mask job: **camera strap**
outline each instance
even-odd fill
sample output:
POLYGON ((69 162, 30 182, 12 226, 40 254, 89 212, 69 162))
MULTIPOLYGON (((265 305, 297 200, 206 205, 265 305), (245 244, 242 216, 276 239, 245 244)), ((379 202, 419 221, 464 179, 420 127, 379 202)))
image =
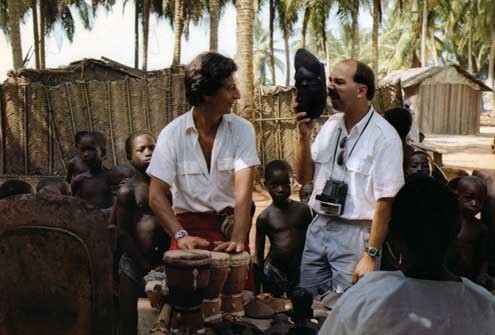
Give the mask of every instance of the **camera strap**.
MULTIPOLYGON (((365 125, 363 129, 360 133, 356 141, 353 145, 349 154, 347 158, 347 160, 349 160, 355 148, 361 137, 367 128, 374 114, 374 110, 373 110, 365 125)), ((342 129, 343 128, 339 127, 339 132, 334 151, 332 167, 332 171, 330 175, 330 179, 332 179, 334 170, 335 168, 335 164, 337 153, 337 151, 342 133, 342 129)), ((347 174, 347 170, 348 170, 344 162, 345 175, 344 173, 343 181, 345 182, 345 178, 347 174)))

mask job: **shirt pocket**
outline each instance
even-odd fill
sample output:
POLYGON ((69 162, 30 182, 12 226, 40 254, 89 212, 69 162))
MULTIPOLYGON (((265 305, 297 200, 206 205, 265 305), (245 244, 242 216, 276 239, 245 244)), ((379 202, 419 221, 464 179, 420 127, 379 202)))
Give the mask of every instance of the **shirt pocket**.
POLYGON ((201 181, 202 171, 201 167, 198 162, 192 161, 185 161, 178 163, 177 186, 177 191, 179 192, 183 191, 187 193, 191 196, 193 196, 193 190, 201 192, 201 181))
POLYGON ((348 170, 349 171, 356 174, 368 177, 371 173, 372 164, 371 160, 367 158, 362 158, 364 159, 351 159, 347 162, 346 166, 348 170))
POLYGON ((218 158, 216 163, 217 167, 217 175, 218 185, 221 189, 227 193, 233 193, 234 187, 234 158, 230 157, 226 157, 222 158, 218 158))

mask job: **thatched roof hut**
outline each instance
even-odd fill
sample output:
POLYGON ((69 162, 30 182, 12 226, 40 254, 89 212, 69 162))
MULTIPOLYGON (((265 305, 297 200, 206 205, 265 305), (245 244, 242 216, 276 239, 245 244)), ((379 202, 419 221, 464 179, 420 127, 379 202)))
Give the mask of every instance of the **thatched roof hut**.
POLYGON ((481 107, 482 103, 482 91, 492 91, 488 86, 457 65, 417 68, 392 72, 380 81, 381 86, 400 80, 404 93, 404 100, 409 100, 412 108, 415 112, 416 121, 420 130, 425 133, 442 134, 454 134, 463 135, 479 133, 481 107))

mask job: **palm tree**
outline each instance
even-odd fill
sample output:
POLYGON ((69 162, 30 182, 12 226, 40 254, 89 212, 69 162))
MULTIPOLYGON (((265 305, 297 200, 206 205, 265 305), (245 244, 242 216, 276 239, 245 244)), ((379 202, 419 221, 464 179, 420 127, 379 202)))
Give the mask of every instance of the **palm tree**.
POLYGON ((22 11, 22 4, 20 1, 12 0, 7 0, 8 20, 8 26, 10 35, 10 39, 12 48, 13 64, 14 69, 18 69, 23 67, 23 58, 21 36, 20 27, 20 23, 22 11))
POLYGON ((254 123, 254 86, 253 63, 253 39, 254 9, 252 0, 236 0, 237 24, 237 50, 239 69, 239 77, 241 97, 238 111, 240 115, 254 123))
MULTIPOLYGON (((332 1, 326 0, 315 0, 306 4, 306 9, 310 7, 310 16, 309 21, 311 34, 312 38, 316 41, 314 50, 316 53, 321 52, 324 54, 325 62, 329 68, 330 62, 330 52, 328 48, 328 33, 326 29, 326 21, 329 15, 332 5, 332 1)), ((303 25, 303 31, 307 30, 303 25)))
POLYGON ((180 64, 181 50, 181 39, 183 34, 186 39, 188 39, 189 27, 190 22, 197 23, 203 17, 203 3, 198 0, 174 0, 173 2, 169 1, 164 14, 169 18, 173 17, 174 33, 174 48, 173 65, 177 65, 180 64))
POLYGON ((297 20, 297 16, 299 8, 299 3, 295 1, 279 0, 275 2, 278 18, 279 28, 281 29, 284 41, 285 55, 285 65, 286 72, 285 85, 289 87, 290 77, 290 54, 289 39, 293 32, 294 25, 297 20))
POLYGON ((357 53, 359 53, 358 46, 359 42, 358 19, 359 11, 360 7, 359 0, 340 0, 338 5, 338 9, 337 14, 344 27, 350 37, 352 41, 351 58, 356 58, 357 53))
POLYGON ((379 46, 378 42, 379 36, 379 25, 381 21, 382 17, 381 4, 381 0, 373 0, 373 8, 372 12, 373 20, 372 43, 372 53, 371 60, 372 68, 375 74, 378 74, 378 50, 379 46))
MULTIPOLYGON (((60 22, 69 41, 72 43, 75 31, 74 19, 70 7, 71 5, 75 5, 85 29, 91 29, 91 19, 89 7, 85 1, 75 0, 39 0, 39 36, 33 40, 39 40, 39 64, 41 69, 46 68, 45 40, 45 36, 53 30, 56 22, 60 22)), ((107 7, 114 1, 105 1, 107 7)), ((97 5, 98 1, 95 0, 92 2, 97 5)), ((36 0, 32 3, 36 6, 36 0)))
MULTIPOLYGON (((268 85, 266 84, 276 85, 276 83, 272 81, 268 80, 267 75, 266 68, 270 66, 270 59, 272 55, 269 46, 269 34, 263 29, 261 21, 259 18, 256 18, 254 28, 254 61, 255 83, 257 85, 268 85)), ((275 65, 279 70, 283 70, 283 62, 277 57, 273 55, 275 65)), ((278 53, 283 51, 280 49, 276 49, 275 47, 274 51, 278 53)))
POLYGON ((220 13, 220 0, 209 0, 208 9, 210 17, 210 45, 209 49, 214 52, 218 51, 218 32, 220 13))

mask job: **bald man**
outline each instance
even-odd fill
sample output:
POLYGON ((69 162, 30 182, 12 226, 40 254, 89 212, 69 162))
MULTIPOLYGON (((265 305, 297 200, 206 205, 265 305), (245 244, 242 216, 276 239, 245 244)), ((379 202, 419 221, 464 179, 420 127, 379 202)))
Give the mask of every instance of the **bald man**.
POLYGON ((375 78, 373 72, 367 65, 355 60, 346 60, 336 65, 329 77, 329 93, 334 109, 340 112, 331 116, 321 129, 315 140, 311 145, 311 137, 315 122, 310 120, 305 113, 298 113, 299 144, 296 153, 296 177, 301 184, 313 183, 315 187, 308 203, 317 214, 308 230, 301 268, 301 285, 316 297, 327 296, 326 305, 331 308, 341 294, 364 275, 378 268, 382 245, 387 233, 392 199, 404 183, 402 164, 403 154, 401 140, 392 126, 374 110, 371 104, 375 89, 375 78))

